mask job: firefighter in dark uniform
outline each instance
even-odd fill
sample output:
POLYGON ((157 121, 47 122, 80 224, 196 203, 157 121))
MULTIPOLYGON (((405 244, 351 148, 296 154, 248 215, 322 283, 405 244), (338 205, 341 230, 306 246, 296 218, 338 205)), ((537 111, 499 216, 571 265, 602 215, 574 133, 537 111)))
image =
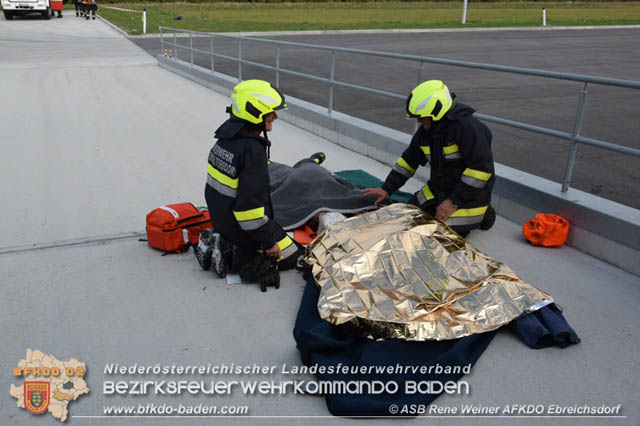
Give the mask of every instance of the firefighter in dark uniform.
POLYGON ((443 221, 464 237, 473 229, 489 229, 495 221, 495 211, 490 204, 492 190, 495 180, 494 165, 491 147, 492 135, 489 128, 471 115, 476 111, 469 106, 453 102, 453 98, 444 82, 437 80, 430 80, 419 85, 411 92, 406 103, 407 118, 416 118, 420 126, 414 135, 409 146, 397 161, 381 188, 366 188, 362 193, 376 195, 379 203, 401 187, 414 175, 418 166, 429 163, 431 169, 429 182, 411 198, 410 203, 416 205, 439 220, 443 221))
POLYGON ((86 20, 90 20, 90 17, 95 20, 96 19, 97 5, 97 1, 95 0, 86 0, 87 4, 86 9, 87 7, 87 11, 86 20))
POLYGON ((231 98, 232 105, 227 109, 231 117, 216 130, 215 136, 218 140, 211 150, 208 159, 208 172, 205 193, 214 231, 203 232, 196 250, 197 257, 204 270, 212 267, 221 278, 230 270, 238 272, 244 281, 260 283, 262 291, 266 291, 266 286, 279 286, 279 270, 293 267, 302 252, 298 246, 274 220, 269 189, 268 161, 271 143, 267 137, 277 116, 276 111, 286 107, 284 96, 267 82, 259 80, 249 80, 235 85, 231 98))

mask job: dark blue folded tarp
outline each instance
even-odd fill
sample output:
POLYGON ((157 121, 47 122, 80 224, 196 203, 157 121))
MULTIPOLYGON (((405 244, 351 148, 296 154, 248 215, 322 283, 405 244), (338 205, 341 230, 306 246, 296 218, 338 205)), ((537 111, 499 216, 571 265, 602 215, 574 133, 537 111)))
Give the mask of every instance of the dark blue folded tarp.
MULTIPOLYGON (((434 366, 449 367, 473 365, 488 346, 496 332, 483 333, 455 340, 422 342, 411 342, 400 340, 375 341, 366 338, 354 337, 345 332, 343 327, 332 325, 320 318, 317 308, 319 290, 311 274, 306 274, 307 283, 295 324, 294 335, 303 363, 308 366, 316 365, 321 366, 391 366, 397 370, 405 366, 434 366)), ((327 394, 326 399, 329 411, 336 416, 392 416, 390 406, 394 404, 401 408, 406 404, 428 404, 437 398, 440 394, 405 393, 405 384, 409 381, 438 381, 444 383, 451 381, 457 381, 465 374, 458 372, 446 374, 433 372, 429 375, 411 371, 398 374, 342 374, 316 374, 319 381, 395 381, 399 386, 399 391, 395 393, 367 394, 327 394)), ((407 416, 406 412, 398 410, 397 415, 407 416)))
POLYGON ((580 339, 568 323, 557 306, 554 304, 550 304, 532 313, 524 315, 512 321, 509 327, 512 332, 531 348, 538 349, 556 345, 564 348, 570 345, 580 342, 580 339))
MULTIPOLYGON (((365 416, 379 417, 395 415, 406 416, 407 412, 390 410, 391 406, 408 407, 412 404, 429 404, 441 394, 406 393, 405 388, 407 382, 438 381, 442 383, 459 380, 464 374, 460 372, 439 373, 435 371, 424 374, 410 370, 397 373, 405 367, 438 366, 442 368, 473 365, 479 358, 495 335, 496 331, 468 336, 460 339, 443 341, 411 342, 400 340, 376 341, 361 337, 354 337, 345 327, 335 326, 321 319, 317 309, 319 289, 310 273, 305 273, 307 282, 295 324, 294 335, 303 363, 308 366, 338 367, 363 366, 392 367, 393 374, 345 372, 316 374, 318 381, 364 381, 397 382, 399 390, 395 393, 363 394, 332 393, 325 395, 328 408, 333 415, 346 417, 365 416)), ((521 316, 508 326, 520 339, 532 348, 540 348, 555 345, 565 347, 580 341, 555 304, 551 304, 533 313, 521 316)))

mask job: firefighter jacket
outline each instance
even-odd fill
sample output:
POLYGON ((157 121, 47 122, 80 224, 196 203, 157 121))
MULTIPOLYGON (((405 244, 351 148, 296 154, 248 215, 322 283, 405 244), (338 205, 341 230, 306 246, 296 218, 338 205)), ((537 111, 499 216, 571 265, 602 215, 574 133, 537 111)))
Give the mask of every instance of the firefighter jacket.
POLYGON ((387 193, 391 194, 401 187, 412 176, 420 165, 430 164, 430 178, 427 184, 414 195, 419 206, 438 204, 449 198, 458 208, 445 223, 451 226, 477 226, 482 220, 491 200, 491 194, 495 179, 493 158, 491 148, 492 135, 489 128, 471 115, 476 111, 467 105, 457 103, 453 106, 441 120, 432 122, 432 128, 428 131, 421 127, 415 133, 409 146, 397 161, 382 187, 387 193))
POLYGON ((205 194, 214 230, 239 247, 257 251, 271 249, 277 242, 285 257, 298 248, 274 220, 269 188, 268 160, 269 140, 258 135, 240 134, 243 122, 237 120, 229 119, 217 129, 215 136, 218 140, 209 153, 207 180, 205 194))

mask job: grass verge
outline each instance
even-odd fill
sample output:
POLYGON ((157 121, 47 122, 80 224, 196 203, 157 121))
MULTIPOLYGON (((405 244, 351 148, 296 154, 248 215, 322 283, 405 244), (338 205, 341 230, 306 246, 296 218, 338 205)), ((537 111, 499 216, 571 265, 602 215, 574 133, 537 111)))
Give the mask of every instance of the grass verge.
MULTIPOLYGON (((307 30, 401 29, 532 26, 542 26, 542 7, 546 8, 547 26, 603 25, 621 25, 640 24, 640 2, 627 3, 609 2, 562 3, 546 2, 469 3, 466 26, 461 24, 462 2, 441 2, 301 3, 174 3, 120 3, 112 5, 123 8, 147 11, 147 32, 154 33, 162 26, 212 32, 307 30)), ((103 8, 98 12, 102 16, 129 33, 142 34, 141 15, 103 8)))

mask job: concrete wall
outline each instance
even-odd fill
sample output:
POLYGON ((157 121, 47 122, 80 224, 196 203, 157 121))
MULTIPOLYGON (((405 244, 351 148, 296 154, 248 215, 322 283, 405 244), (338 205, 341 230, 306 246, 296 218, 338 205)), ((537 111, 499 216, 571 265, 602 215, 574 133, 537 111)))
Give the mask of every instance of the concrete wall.
MULTIPOLYGON (((496 184, 494 188, 493 204, 498 214, 520 224, 540 213, 553 213, 561 215, 571 223, 568 245, 640 276, 640 211, 575 189, 562 194, 560 184, 496 163, 496 184)), ((280 114, 282 119, 344 147, 363 154, 389 165, 393 165, 410 141, 410 135, 334 111, 330 113, 325 108, 287 96, 288 109, 280 114)), ((229 94, 237 79, 180 61, 159 56, 158 61, 160 66, 224 94, 229 94)), ((418 169, 416 177, 424 181, 428 179, 428 167, 418 169)))

